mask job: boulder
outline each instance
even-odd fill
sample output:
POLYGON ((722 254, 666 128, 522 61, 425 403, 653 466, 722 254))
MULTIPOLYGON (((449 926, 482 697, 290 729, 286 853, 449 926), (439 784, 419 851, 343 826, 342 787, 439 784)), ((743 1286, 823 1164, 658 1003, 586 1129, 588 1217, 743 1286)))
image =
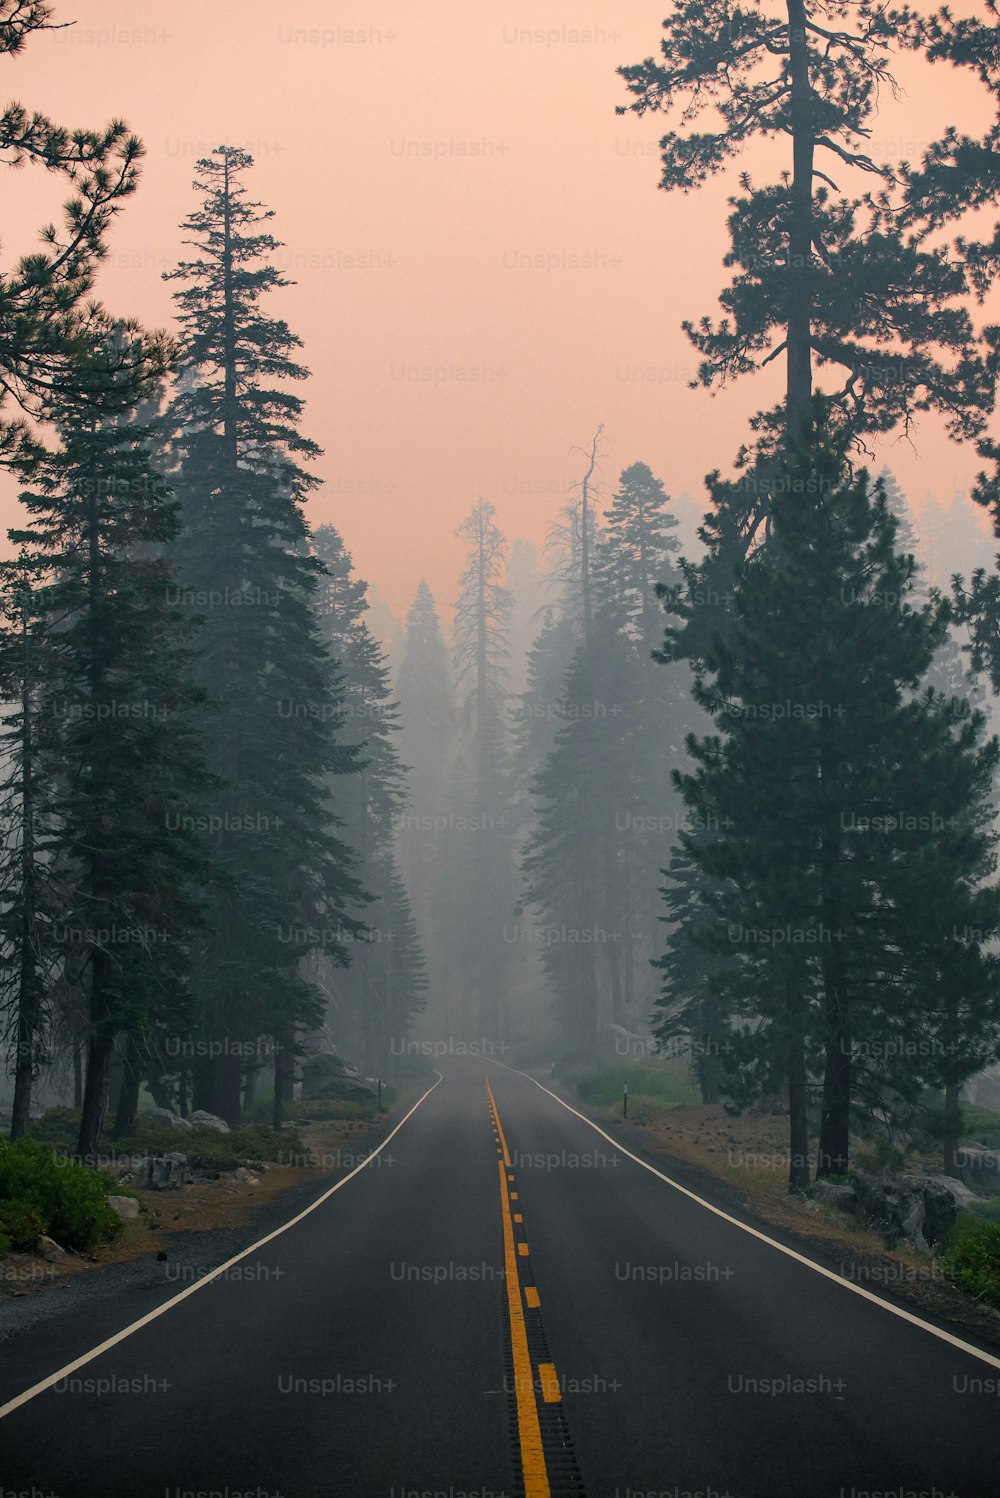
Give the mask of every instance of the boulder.
POLYGON ((120 1184, 134 1184, 142 1188, 156 1190, 177 1189, 189 1179, 187 1167, 187 1155, 179 1152, 173 1152, 160 1156, 145 1156, 135 1158, 128 1163, 128 1170, 119 1174, 120 1184))
POLYGON ((106 1199, 109 1207, 123 1220, 137 1219, 140 1209, 140 1203, 135 1198, 121 1195, 109 1195, 106 1199))
POLYGON ((188 1124, 193 1127, 205 1127, 223 1133, 230 1133, 230 1126, 225 1120, 204 1110, 196 1110, 188 1116, 188 1124))
POLYGON ((810 1197, 818 1203, 831 1206, 850 1215, 854 1215, 857 1207, 857 1188, 854 1181, 836 1183, 820 1179, 810 1187, 810 1197))
POLYGON ((961 1180, 935 1173, 932 1178, 951 1194, 958 1210, 967 1210, 970 1204, 980 1203, 983 1199, 973 1191, 961 1180))
POLYGON ((977 1144, 962 1144, 956 1152, 956 1169, 960 1180, 967 1186, 988 1196, 1000 1195, 1000 1153, 977 1144))
POLYGON ((344 1100, 375 1104, 377 1097, 376 1089, 353 1068, 336 1055, 328 1052, 319 1052, 304 1059, 302 1065, 302 1100, 344 1100))
POLYGON ((962 1088, 962 1100, 975 1106, 991 1111, 1000 1111, 1000 1066, 992 1066, 967 1081, 962 1088))
POLYGON ((191 1126, 189 1120, 165 1108, 154 1108, 139 1115, 139 1124, 144 1123, 153 1127, 168 1128, 176 1132, 190 1132, 191 1126))
POLYGON ((259 1178, 245 1167, 238 1167, 234 1173, 234 1178, 255 1188, 259 1183, 259 1178))
POLYGON ((49 1263, 61 1263, 66 1257, 66 1251, 61 1247, 50 1237, 43 1234, 37 1239, 35 1247, 37 1252, 49 1263))
POLYGON ((880 1233, 887 1247, 894 1248, 902 1241, 921 1251, 928 1252, 942 1242, 955 1222, 957 1211, 955 1196, 934 1177, 909 1175, 877 1177, 862 1174, 856 1177, 856 1220, 880 1233))

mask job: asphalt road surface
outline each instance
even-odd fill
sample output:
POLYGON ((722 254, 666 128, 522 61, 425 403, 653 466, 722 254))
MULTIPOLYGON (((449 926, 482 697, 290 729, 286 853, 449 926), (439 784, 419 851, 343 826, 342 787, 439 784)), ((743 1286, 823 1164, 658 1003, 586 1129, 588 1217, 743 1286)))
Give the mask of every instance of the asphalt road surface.
POLYGON ((182 1284, 164 1263, 163 1283, 124 1292, 119 1303, 80 1307, 0 1343, 0 1498, 529 1498, 996 1498, 1000 1491, 1000 1359, 834 1275, 700 1201, 628 1153, 533 1081, 496 1063, 449 1060, 441 1077, 365 1165, 340 1181, 302 1215, 208 1277, 182 1284))

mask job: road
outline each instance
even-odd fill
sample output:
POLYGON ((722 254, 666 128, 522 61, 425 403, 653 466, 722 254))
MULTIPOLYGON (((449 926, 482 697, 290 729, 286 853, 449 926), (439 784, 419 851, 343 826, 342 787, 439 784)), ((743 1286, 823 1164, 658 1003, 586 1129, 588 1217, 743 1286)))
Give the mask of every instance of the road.
POLYGON ((116 1306, 81 1307, 0 1344, 0 1498, 465 1498, 872 1498, 995 1498, 1000 1491, 1000 1359, 885 1303, 703 1203, 635 1158, 530 1079, 497 1063, 449 1061, 435 1084, 365 1166, 343 1179, 302 1216, 208 1279, 179 1285, 165 1263, 163 1284, 131 1291, 116 1306))

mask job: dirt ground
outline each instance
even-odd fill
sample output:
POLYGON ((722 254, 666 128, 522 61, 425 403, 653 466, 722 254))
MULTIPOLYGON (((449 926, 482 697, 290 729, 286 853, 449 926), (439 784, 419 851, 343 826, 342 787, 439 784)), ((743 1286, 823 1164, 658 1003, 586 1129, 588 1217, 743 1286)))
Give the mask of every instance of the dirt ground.
POLYGON ((113 1242, 101 1245, 91 1256, 68 1251, 55 1263, 47 1263, 38 1253, 13 1251, 0 1262, 0 1302, 64 1286, 76 1277, 98 1267, 125 1263, 158 1253, 169 1239, 173 1247, 179 1236, 221 1229, 247 1229, 265 1209, 309 1182, 331 1182, 355 1165, 371 1146, 363 1144, 363 1136, 374 1133, 372 1121, 335 1121, 298 1126, 297 1133, 316 1165, 265 1163, 249 1172, 249 1179, 240 1178, 232 1171, 194 1171, 192 1183, 166 1190, 144 1190, 125 1184, 120 1191, 140 1198, 140 1217, 125 1222, 123 1234, 113 1242))

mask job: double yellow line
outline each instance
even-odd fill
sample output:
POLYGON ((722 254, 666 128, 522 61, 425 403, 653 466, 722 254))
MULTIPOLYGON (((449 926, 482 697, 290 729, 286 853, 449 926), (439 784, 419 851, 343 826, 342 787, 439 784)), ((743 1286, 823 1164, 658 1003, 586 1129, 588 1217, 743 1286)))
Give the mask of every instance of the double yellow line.
MULTIPOLYGON (((497 1146, 504 1247, 505 1276, 515 1382, 519 1440, 525 1498, 550 1498, 550 1486, 543 1448, 517 1259, 529 1256, 527 1241, 516 1236, 515 1226, 523 1226, 522 1214, 514 1211, 513 1205, 519 1198, 509 1150, 488 1078, 486 1083, 497 1146)), ((538 1371, 544 1402, 559 1402, 561 1395, 554 1365, 540 1364, 538 1371)), ((539 1309, 540 1299, 535 1286, 525 1286, 523 1291, 524 1300, 531 1309, 539 1309)))

